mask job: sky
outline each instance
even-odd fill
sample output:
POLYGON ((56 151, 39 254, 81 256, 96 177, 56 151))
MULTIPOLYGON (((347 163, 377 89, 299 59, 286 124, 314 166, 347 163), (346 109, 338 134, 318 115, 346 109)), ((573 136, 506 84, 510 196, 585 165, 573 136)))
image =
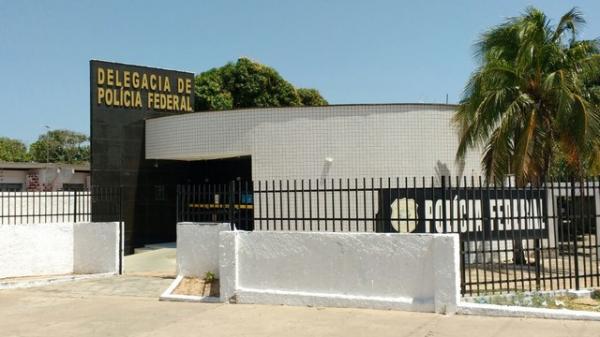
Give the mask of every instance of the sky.
POLYGON ((600 37, 600 1, 442 1, 311 1, 260 1, 28 1, 0 0, 0 136, 15 138, 30 144, 49 127, 53 129, 69 129, 89 134, 89 60, 95 59, 199 73, 245 56, 273 67, 285 78, 296 86, 317 88, 331 104, 370 103, 445 103, 447 94, 449 103, 458 103, 467 79, 476 66, 472 47, 482 32, 510 17, 517 16, 528 6, 536 6, 556 22, 561 15, 576 5, 584 14, 587 22, 580 37, 586 39, 600 37))

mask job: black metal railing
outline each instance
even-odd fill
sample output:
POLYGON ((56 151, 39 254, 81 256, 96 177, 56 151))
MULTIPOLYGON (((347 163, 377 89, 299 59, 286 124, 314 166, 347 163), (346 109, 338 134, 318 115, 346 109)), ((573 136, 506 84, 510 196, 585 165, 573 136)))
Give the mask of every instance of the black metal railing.
POLYGON ((460 235, 461 273, 461 290, 464 295, 517 291, 549 290, 600 286, 598 227, 600 220, 600 180, 596 177, 562 180, 554 179, 519 187, 510 179, 500 184, 489 183, 480 177, 422 177, 418 178, 378 178, 279 180, 178 186, 177 221, 212 221, 229 222, 239 229, 247 230, 433 233, 456 233, 460 235))
POLYGON ((118 187, 106 187, 94 186, 90 190, 78 191, 65 191, 43 192, 39 191, 25 192, 0 192, 0 224, 23 224, 46 223, 75 222, 102 221, 121 221, 121 199, 122 189, 118 187))

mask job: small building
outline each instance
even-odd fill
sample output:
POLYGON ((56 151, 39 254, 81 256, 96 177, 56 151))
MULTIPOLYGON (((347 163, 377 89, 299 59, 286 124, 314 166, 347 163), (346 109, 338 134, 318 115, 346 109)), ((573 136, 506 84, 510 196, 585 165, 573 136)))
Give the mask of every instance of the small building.
POLYGON ((0 192, 64 191, 85 190, 89 189, 90 183, 90 169, 89 164, 72 165, 70 164, 45 163, 0 162, 0 192))

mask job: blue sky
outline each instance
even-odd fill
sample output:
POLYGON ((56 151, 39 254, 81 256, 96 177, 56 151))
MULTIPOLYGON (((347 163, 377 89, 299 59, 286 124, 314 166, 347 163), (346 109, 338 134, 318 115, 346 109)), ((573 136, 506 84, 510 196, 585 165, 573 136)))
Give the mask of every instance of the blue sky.
POLYGON ((582 10, 588 22, 581 38, 600 38, 600 1, 363 1, 126 1, 22 1, 0 0, 0 135, 32 142, 45 131, 44 125, 89 133, 89 59, 95 59, 189 71, 198 73, 244 56, 274 67, 295 86, 317 88, 332 103, 444 102, 447 93, 452 104, 458 101, 467 78, 475 66, 472 45, 484 30, 522 12, 529 4, 542 9, 554 20, 575 5, 582 10))

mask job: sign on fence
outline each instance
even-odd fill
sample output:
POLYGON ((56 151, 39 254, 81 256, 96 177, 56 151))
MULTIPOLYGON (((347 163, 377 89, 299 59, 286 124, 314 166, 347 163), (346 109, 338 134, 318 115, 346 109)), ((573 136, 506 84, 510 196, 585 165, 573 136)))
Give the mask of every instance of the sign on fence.
POLYGON ((545 238, 548 234, 547 225, 545 220, 546 208, 546 189, 533 188, 505 190, 501 189, 455 188, 406 188, 404 189, 387 189, 379 191, 380 199, 379 218, 377 231, 386 232, 441 233, 461 233, 466 240, 480 240, 484 238, 503 238, 521 235, 530 238, 545 238))

